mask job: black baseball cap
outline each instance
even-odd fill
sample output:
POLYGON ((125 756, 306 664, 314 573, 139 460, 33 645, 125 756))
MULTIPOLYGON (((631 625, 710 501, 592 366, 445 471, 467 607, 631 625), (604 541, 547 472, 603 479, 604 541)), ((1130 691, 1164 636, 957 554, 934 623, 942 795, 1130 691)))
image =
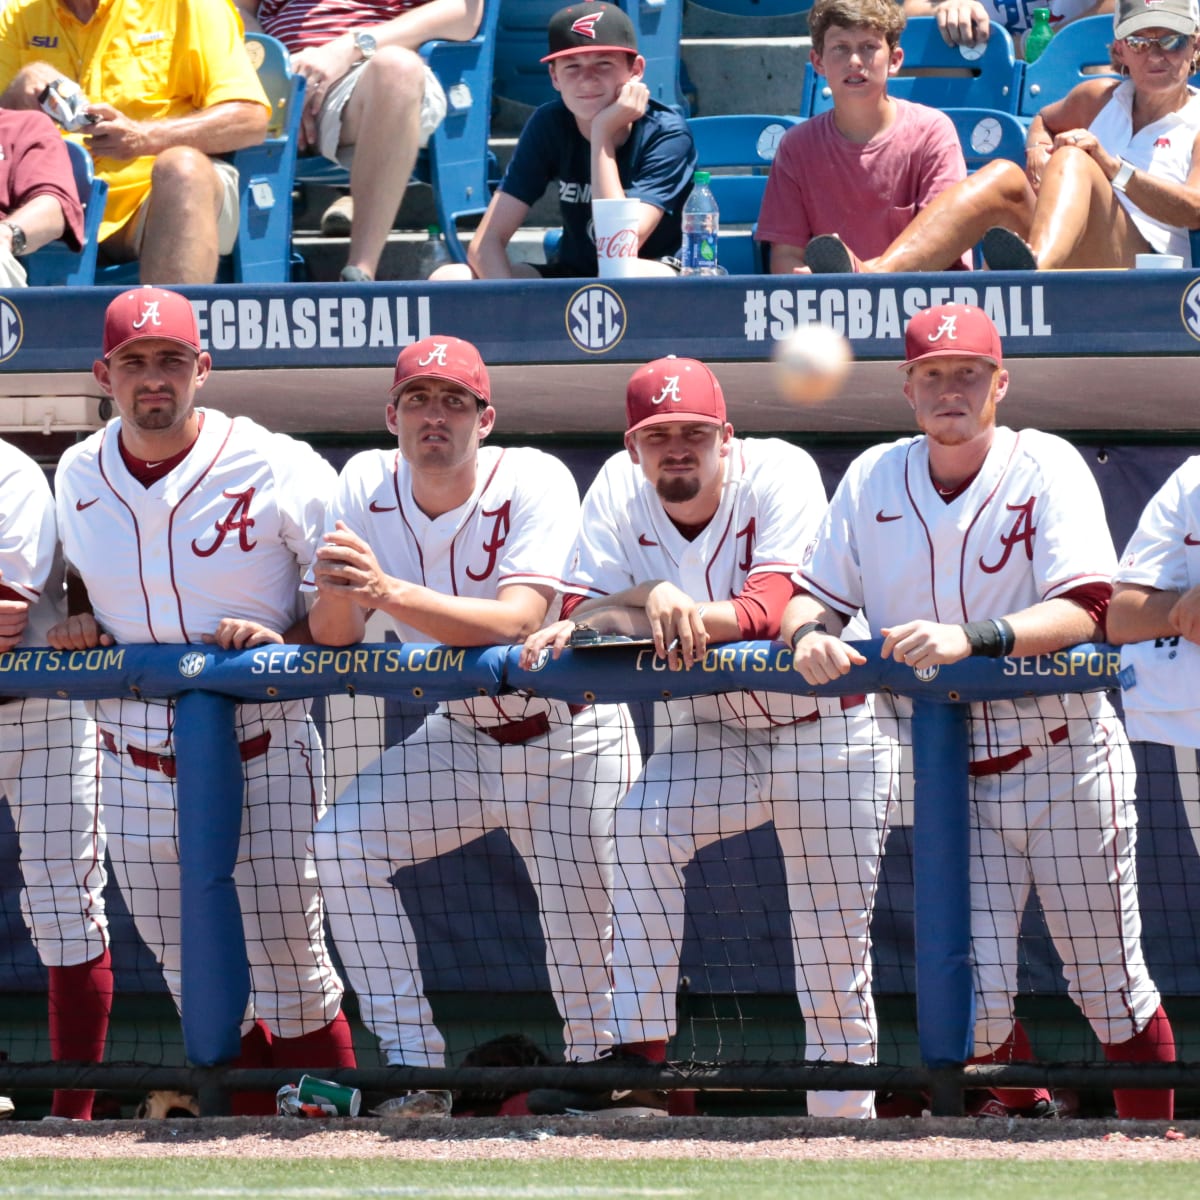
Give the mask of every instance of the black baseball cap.
POLYGON ((539 61, 545 62, 580 53, 607 52, 638 53, 636 32, 632 23, 624 11, 613 4, 600 2, 589 2, 571 5, 556 12, 550 21, 548 29, 549 53, 539 61))

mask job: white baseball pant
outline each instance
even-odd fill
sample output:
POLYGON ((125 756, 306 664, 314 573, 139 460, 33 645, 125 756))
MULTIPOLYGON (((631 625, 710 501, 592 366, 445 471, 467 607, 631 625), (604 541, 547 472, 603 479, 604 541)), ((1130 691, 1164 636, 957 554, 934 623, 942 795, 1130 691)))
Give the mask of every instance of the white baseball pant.
POLYGON ((595 706, 575 715, 571 723, 551 720, 549 734, 506 746, 464 723, 434 713, 406 741, 390 748, 347 789, 318 824, 313 844, 333 937, 366 1024, 378 1036, 389 1065, 443 1066, 445 1045, 426 1001, 414 930, 391 878, 398 870, 453 851, 494 829, 505 829, 529 874, 538 902, 551 988, 562 1019, 568 1060, 591 1060, 614 1043, 610 976, 612 931, 613 813, 641 766, 632 724, 625 706, 595 706))
MULTIPOLYGON (((617 856, 622 881, 613 897, 616 928, 613 961, 614 1004, 621 1043, 668 1039, 673 1033, 685 910, 684 868, 699 850, 715 841, 773 821, 782 852, 789 897, 797 993, 806 1024, 806 1061, 872 1063, 877 1053, 877 1023, 872 994, 869 926, 898 763, 898 746, 893 718, 877 720, 870 702, 844 712, 837 700, 820 700, 818 720, 774 729, 747 729, 720 721, 675 725, 619 809, 616 822, 617 856)), ((808 1113, 819 1116, 868 1117, 874 1114, 873 1091, 808 1092, 808 1113)))

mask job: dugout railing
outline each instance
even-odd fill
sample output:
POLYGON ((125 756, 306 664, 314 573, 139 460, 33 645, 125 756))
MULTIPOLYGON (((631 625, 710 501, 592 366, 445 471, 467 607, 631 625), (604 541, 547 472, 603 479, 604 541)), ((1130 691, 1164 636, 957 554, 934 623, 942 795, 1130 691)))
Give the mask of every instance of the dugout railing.
POLYGON ((840 696, 866 691, 888 692, 912 698, 914 944, 920 1066, 807 1063, 687 1063, 615 1072, 587 1066, 448 1068, 383 1067, 320 1071, 322 1075, 369 1089, 458 1088, 509 1091, 534 1087, 642 1086, 759 1091, 866 1088, 928 1092, 935 1114, 961 1113, 964 1090, 986 1086, 1195 1087, 1200 1081, 1200 1064, 1136 1065, 1076 1061, 964 1066, 972 1051, 975 1001, 970 948, 969 830, 967 704, 972 701, 1116 689, 1120 654, 1108 645, 1084 645, 1036 659, 969 660, 919 676, 912 668, 878 657, 879 642, 858 643, 869 661, 842 680, 815 690, 791 669, 790 652, 778 643, 752 642, 715 647, 691 670, 672 670, 646 646, 622 646, 565 654, 533 671, 522 670, 512 646, 465 650, 395 643, 344 648, 269 646, 234 653, 196 646, 125 646, 73 652, 25 650, 0 654, 0 695, 70 698, 174 698, 183 957, 181 1019, 188 1066, 129 1063, 78 1064, 0 1061, 0 1094, 55 1087, 181 1088, 198 1092, 203 1112, 222 1112, 230 1089, 276 1087, 295 1080, 296 1070, 234 1070, 226 1065, 236 1058, 250 984, 234 874, 244 789, 234 719, 237 701, 268 702, 349 694, 427 703, 520 690, 579 704, 665 700, 740 689, 840 696))

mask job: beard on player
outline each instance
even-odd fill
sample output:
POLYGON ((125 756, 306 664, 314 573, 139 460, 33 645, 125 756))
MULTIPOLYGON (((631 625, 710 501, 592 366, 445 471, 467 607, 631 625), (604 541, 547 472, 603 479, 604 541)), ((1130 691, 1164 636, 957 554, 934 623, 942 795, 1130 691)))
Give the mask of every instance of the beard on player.
POLYGON ((663 502, 675 504, 685 503, 694 499, 700 493, 701 483, 699 475, 679 476, 661 476, 656 485, 656 493, 663 502))

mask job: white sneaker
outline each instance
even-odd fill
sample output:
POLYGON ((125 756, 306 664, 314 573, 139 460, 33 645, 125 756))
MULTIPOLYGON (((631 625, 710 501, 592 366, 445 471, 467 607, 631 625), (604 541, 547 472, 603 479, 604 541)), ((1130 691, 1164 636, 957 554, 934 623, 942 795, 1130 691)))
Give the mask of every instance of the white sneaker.
POLYGON ((0 1096, 0 1119, 10 1118, 15 1111, 15 1106, 12 1100, 8 1097, 4 1096, 0 1096))

